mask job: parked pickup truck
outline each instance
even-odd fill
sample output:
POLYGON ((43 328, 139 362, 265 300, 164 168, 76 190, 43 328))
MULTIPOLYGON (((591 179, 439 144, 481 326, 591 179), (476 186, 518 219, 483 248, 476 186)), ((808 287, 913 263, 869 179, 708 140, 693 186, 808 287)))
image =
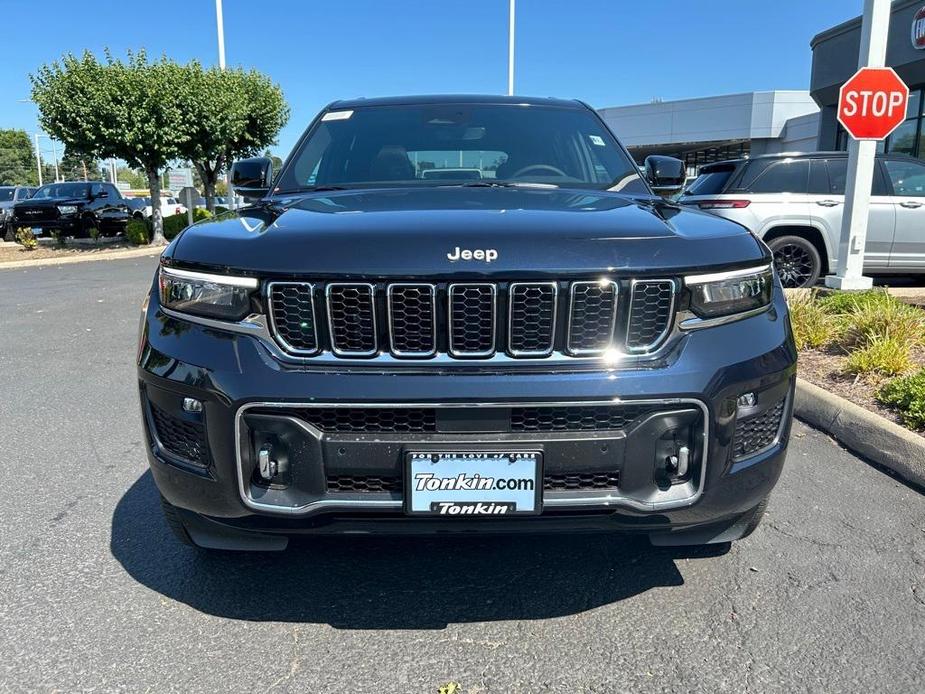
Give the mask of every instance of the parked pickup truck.
POLYGON ((186 228, 166 247, 142 310, 137 375, 150 465, 168 523, 181 541, 209 549, 283 549, 291 536, 309 533, 640 532, 657 545, 724 543, 744 537, 757 526, 784 463, 791 423, 796 356, 784 295, 768 247, 739 224, 667 201, 685 182, 682 161, 653 155, 641 171, 592 108, 576 101, 479 95, 345 100, 331 104, 313 121, 277 176, 266 157, 238 161, 231 176, 234 189, 252 202, 248 206, 186 228), (429 172, 444 166, 458 171, 461 163, 479 176, 441 178, 429 172))
POLYGON ((14 204, 12 224, 16 227, 30 227, 36 236, 47 235, 53 233, 75 237, 88 237, 94 228, 104 236, 112 236, 124 232, 132 211, 116 186, 106 182, 86 182, 61 182, 48 184, 41 187, 28 199, 14 204))

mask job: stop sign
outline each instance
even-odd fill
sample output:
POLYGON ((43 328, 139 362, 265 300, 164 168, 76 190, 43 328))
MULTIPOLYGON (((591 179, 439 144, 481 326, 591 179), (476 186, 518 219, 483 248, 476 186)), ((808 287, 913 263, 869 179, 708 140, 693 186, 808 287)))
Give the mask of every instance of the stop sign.
POLYGON ((854 140, 883 140, 905 119, 909 90, 892 68, 861 68, 840 89, 837 118, 854 140))

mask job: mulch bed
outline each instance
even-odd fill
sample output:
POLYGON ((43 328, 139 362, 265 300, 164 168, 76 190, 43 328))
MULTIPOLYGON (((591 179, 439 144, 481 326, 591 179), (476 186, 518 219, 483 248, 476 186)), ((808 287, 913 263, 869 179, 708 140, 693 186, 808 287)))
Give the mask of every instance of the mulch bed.
POLYGON ((31 251, 20 247, 0 247, 0 263, 27 260, 36 260, 54 258, 71 257, 79 255, 85 255, 104 254, 112 251, 129 249, 138 247, 126 242, 108 243, 104 246, 77 246, 61 248, 57 247, 41 246, 31 251))
MULTIPOLYGON (((877 401, 876 394, 880 386, 889 379, 888 377, 866 376, 855 376, 844 372, 847 356, 837 348, 815 350, 806 350, 799 353, 798 362, 798 376, 834 394, 842 397, 870 411, 880 415, 904 427, 895 411, 884 406, 877 401)), ((920 349, 913 354, 913 359, 920 368, 925 368, 925 350, 920 349)), ((925 431, 917 433, 925 438, 925 431)))

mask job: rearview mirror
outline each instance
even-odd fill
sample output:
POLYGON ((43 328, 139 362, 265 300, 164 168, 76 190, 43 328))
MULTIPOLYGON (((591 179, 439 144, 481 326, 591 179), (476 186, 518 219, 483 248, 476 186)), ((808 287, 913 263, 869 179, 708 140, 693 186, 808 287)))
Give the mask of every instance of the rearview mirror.
POLYGON ((273 172, 273 165, 271 159, 264 157, 254 157, 233 162, 231 174, 231 183, 235 191, 246 199, 260 199, 269 193, 273 172))
POLYGON ((646 178, 655 193, 662 196, 668 196, 682 191, 686 178, 686 167, 683 161, 672 157, 657 155, 650 155, 645 160, 645 170, 646 178))

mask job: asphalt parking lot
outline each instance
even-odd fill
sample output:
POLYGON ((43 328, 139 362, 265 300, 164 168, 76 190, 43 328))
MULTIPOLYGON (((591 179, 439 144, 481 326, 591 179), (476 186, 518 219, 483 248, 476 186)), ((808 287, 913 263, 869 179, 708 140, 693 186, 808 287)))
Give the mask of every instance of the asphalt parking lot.
POLYGON ((463 692, 770 691, 925 691, 925 497, 838 447, 825 436, 798 423, 787 466, 764 523, 754 535, 725 552, 665 551, 622 537, 397 539, 330 538, 301 542, 282 555, 202 555, 174 542, 163 522, 145 460, 135 391, 133 358, 139 305, 157 260, 144 258, 0 272, 0 691, 181 691, 436 692, 441 684, 458 681, 463 692))

